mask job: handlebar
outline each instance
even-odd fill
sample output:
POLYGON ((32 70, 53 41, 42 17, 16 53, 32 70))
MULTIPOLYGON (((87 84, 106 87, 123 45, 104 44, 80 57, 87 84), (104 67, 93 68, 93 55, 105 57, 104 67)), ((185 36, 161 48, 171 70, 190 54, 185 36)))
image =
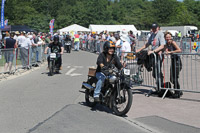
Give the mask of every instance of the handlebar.
MULTIPOLYGON (((59 53, 54 53, 58 55, 62 55, 61 52, 59 53)), ((46 53, 44 52, 44 54, 48 54, 46 53)), ((50 54, 51 54, 51 53, 50 52, 50 54)))

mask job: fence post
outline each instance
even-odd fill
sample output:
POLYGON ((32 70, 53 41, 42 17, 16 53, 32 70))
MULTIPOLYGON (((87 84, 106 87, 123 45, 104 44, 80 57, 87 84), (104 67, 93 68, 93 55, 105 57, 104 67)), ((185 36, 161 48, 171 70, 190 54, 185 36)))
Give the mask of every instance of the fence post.
POLYGON ((14 51, 15 55, 14 53, 14 64, 13 62, 14 66, 14 69, 15 67, 14 72, 16 72, 16 68, 17 70, 16 65, 17 59, 16 61, 17 57, 17 48, 15 48, 14 51))

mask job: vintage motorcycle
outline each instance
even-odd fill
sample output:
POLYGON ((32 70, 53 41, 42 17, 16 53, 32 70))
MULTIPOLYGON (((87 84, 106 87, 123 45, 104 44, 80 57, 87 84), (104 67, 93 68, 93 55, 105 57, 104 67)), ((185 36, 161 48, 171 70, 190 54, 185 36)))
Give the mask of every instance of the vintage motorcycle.
POLYGON ((51 53, 49 57, 50 58, 49 67, 49 75, 52 76, 56 73, 59 73, 60 68, 59 67, 57 63, 56 62, 61 55, 62 54, 56 53, 51 53))
POLYGON ((71 41, 66 41, 68 42, 65 42, 64 48, 68 54, 69 53, 71 52, 71 41))
MULTIPOLYGON (((100 97, 100 104, 107 106, 111 109, 112 109, 115 114, 119 116, 123 116, 124 115, 130 110, 132 103, 132 92, 130 88, 131 84, 130 83, 130 69, 123 68, 122 70, 117 70, 113 65, 108 71, 109 74, 108 75, 101 90, 100 97)), ((88 106, 93 107, 97 104, 94 100, 93 96, 97 81, 97 80, 95 76, 95 71, 94 73, 94 74, 90 74, 91 72, 89 72, 87 82, 83 82, 82 85, 82 89, 85 89, 85 99, 86 103, 88 106)), ((96 70, 94 69, 89 69, 89 71, 93 70, 94 71, 96 70)))

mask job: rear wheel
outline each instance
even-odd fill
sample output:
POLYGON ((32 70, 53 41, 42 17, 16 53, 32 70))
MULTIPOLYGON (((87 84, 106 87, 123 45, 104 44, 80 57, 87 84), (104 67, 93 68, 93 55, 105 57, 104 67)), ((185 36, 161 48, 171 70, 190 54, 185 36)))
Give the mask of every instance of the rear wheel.
POLYGON ((127 88, 124 88, 120 90, 120 97, 118 97, 117 91, 115 91, 113 97, 111 99, 112 108, 116 115, 121 116, 125 115, 130 109, 132 104, 132 93, 131 89, 127 88))
POLYGON ((95 103, 93 96, 93 93, 91 92, 87 89, 85 91, 85 100, 87 105, 91 107, 94 107, 96 105, 96 101, 95 103))

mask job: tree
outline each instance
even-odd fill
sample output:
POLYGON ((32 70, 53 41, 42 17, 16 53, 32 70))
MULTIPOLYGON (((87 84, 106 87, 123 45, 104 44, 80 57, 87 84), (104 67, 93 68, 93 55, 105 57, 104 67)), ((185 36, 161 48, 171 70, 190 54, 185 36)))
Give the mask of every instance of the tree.
POLYGON ((190 0, 184 0, 184 2, 178 2, 175 0, 125 0, 61 0, 6 0, 5 9, 5 19, 9 19, 9 24, 16 25, 27 25, 32 28, 36 30, 48 32, 49 28, 49 22, 51 19, 55 19, 55 30, 62 28, 75 23, 79 24, 83 26, 87 27, 91 24, 134 24, 137 29, 145 29, 149 30, 153 22, 156 22, 161 25, 197 25, 200 29, 200 1, 190 0))

